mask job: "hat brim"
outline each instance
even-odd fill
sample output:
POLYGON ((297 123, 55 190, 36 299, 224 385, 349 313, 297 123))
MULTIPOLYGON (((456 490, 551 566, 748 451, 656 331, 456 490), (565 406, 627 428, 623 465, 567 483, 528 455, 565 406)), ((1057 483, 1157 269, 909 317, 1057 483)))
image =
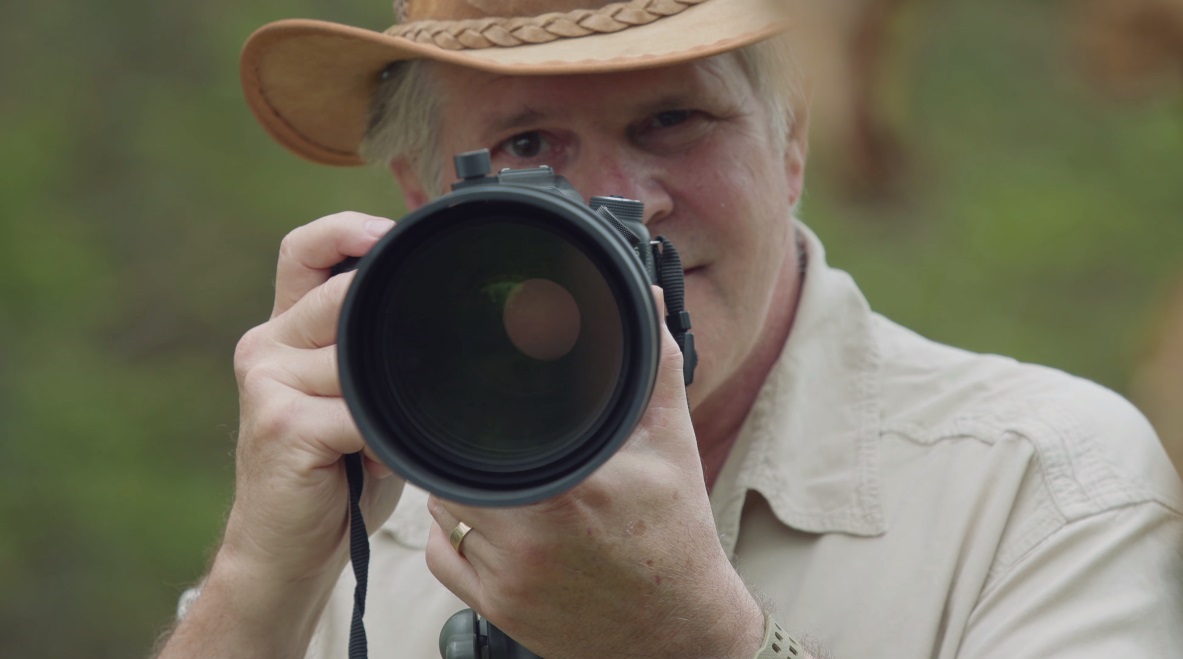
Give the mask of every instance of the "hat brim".
POLYGON ((690 7, 678 14, 616 32, 514 47, 455 51, 355 27, 321 21, 297 19, 283 20, 262 27, 247 40, 242 53, 240 75, 247 103, 262 125, 274 139, 297 155, 318 163, 346 166, 363 164, 357 150, 367 127, 370 104, 381 73, 391 62, 423 58, 500 74, 539 75, 613 72, 666 66, 734 50, 775 35, 787 27, 780 10, 787 0, 714 0, 690 7))

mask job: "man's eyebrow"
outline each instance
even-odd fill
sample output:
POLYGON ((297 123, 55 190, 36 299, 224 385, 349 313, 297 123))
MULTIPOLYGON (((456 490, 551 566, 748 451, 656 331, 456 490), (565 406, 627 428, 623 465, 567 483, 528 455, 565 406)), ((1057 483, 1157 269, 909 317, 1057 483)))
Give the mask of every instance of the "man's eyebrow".
POLYGON ((638 105, 638 114, 645 115, 671 110, 694 109, 704 104, 703 99, 691 91, 683 91, 662 96, 652 101, 644 102, 638 105))
MULTIPOLYGON (((693 89, 678 91, 664 95, 652 100, 642 101, 636 104, 634 114, 642 116, 675 109, 692 109, 703 104, 699 94, 693 89)), ((544 122, 553 114, 533 108, 527 108, 518 112, 494 119, 489 124, 489 128, 492 132, 501 133, 531 127, 544 122)))
POLYGON ((547 115, 534 109, 529 108, 520 112, 500 118, 496 119, 490 123, 490 128, 496 132, 503 132, 515 129, 523 128, 542 121, 547 115))

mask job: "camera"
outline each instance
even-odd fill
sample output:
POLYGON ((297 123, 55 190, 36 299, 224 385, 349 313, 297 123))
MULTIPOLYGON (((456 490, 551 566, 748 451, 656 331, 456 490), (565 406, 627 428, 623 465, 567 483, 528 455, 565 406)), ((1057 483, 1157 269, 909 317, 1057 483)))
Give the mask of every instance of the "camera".
POLYGON ((667 309, 665 321, 683 349, 687 385, 697 362, 688 314, 682 307, 683 272, 670 241, 649 238, 641 202, 617 197, 592 197, 588 205, 568 181, 546 166, 491 173, 489 153, 483 149, 454 157, 457 179, 451 192, 407 215, 360 260, 338 323, 338 362, 343 395, 368 446, 385 464, 414 484, 441 497, 469 505, 512 506, 538 501, 570 489, 607 460, 629 436, 647 407, 659 368, 661 335, 651 284, 663 287, 667 309))

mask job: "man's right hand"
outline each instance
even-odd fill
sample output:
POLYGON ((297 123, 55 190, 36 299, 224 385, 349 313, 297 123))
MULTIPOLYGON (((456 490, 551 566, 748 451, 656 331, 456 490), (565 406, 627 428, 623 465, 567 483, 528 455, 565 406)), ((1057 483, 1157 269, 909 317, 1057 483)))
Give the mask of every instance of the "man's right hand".
MULTIPOLYGON (((338 316, 353 273, 331 276, 332 268, 346 258, 365 255, 393 224, 390 220, 348 212, 326 217, 292 231, 282 242, 278 264, 275 301, 270 320, 246 333, 239 344, 234 358, 240 397, 240 424, 236 461, 236 494, 222 542, 201 595, 173 635, 162 656, 302 656, 329 592, 348 561, 348 488, 342 456, 366 449, 341 394, 337 370, 336 332, 338 316)), ((367 454, 362 507, 368 529, 374 531, 389 517, 399 498, 404 482, 367 454)))

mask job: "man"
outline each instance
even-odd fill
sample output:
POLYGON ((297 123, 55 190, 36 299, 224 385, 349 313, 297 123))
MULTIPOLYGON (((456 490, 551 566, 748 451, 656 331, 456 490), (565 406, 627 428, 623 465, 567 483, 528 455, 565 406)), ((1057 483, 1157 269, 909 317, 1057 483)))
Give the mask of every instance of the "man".
MULTIPOLYGON (((839 657, 1166 657, 1183 653, 1183 518, 1178 481, 1144 419, 1114 394, 1057 372, 935 345, 872 313, 848 276, 827 266, 819 240, 792 216, 803 187, 806 144, 801 100, 782 76, 786 5, 778 0, 639 0, 614 5, 588 0, 408 0, 388 35, 308 21, 281 22, 256 33, 243 53, 243 85, 261 123, 285 146, 320 163, 359 164, 359 151, 390 165, 412 209, 444 190, 450 178, 441 165, 450 154, 487 147, 497 168, 550 164, 585 195, 614 194, 643 200, 650 232, 671 238, 682 253, 701 360, 694 385, 683 389, 680 354, 666 333, 661 372, 647 414, 622 450, 576 489, 538 504, 509 510, 466 506, 423 495, 369 457, 363 508, 374 537, 366 626, 374 656, 431 657, 447 615, 468 604, 541 657, 759 657, 821 655, 823 649, 801 650, 777 624, 839 657)), ((343 455, 365 449, 340 394, 335 365, 335 323, 351 275, 330 276, 333 264, 368 251, 392 222, 344 212, 296 229, 281 246, 272 319, 244 336, 235 358, 242 405, 235 502, 209 574, 163 650, 163 656, 345 656, 352 599, 343 455)))

